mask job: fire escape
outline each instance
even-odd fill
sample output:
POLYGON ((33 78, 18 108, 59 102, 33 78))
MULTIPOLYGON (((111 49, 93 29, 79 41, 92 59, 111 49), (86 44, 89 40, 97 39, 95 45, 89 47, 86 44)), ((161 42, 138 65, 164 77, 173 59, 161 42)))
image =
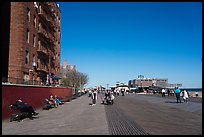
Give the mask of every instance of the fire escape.
POLYGON ((54 9, 53 11, 50 2, 40 2, 40 4, 38 14, 40 23, 41 23, 39 27, 38 34, 40 39, 39 48, 37 51, 38 54, 40 58, 40 62, 38 62, 37 71, 43 73, 45 74, 43 75, 51 74, 49 73, 55 74, 56 70, 55 72, 55 43, 56 39, 55 34, 56 30, 55 19, 54 9))

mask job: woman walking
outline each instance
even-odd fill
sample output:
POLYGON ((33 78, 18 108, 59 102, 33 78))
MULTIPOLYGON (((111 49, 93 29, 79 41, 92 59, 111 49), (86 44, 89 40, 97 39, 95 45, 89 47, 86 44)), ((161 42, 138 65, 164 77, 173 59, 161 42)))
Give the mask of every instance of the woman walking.
POLYGON ((188 93, 185 89, 183 92, 183 96, 184 102, 189 103, 187 102, 188 98, 188 93))

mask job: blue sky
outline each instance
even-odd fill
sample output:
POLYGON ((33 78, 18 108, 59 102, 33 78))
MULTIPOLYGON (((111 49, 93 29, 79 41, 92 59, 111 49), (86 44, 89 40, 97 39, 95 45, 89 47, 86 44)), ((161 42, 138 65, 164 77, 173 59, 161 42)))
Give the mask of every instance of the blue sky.
POLYGON ((76 65, 78 71, 87 74, 89 78, 89 83, 85 86, 92 87, 101 85, 105 87, 107 84, 114 85, 118 82, 128 83, 128 80, 136 79, 140 75, 149 78, 168 78, 168 83, 182 83, 183 87, 202 87, 202 2, 58 2, 61 13, 61 65, 65 59, 71 65, 76 65))

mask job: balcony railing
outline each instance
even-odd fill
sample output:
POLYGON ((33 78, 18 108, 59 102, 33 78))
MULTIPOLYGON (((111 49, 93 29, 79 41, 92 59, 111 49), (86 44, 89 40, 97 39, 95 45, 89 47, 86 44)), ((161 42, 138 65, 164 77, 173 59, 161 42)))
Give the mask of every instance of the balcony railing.
POLYGON ((48 58, 48 54, 46 50, 38 49, 37 52, 38 54, 43 56, 47 58, 48 58))
POLYGON ((42 36, 45 40, 53 45, 54 45, 54 42, 56 38, 51 34, 49 33, 41 27, 40 27, 38 31, 38 34, 42 36))
POLYGON ((46 40, 47 40, 51 39, 49 37, 49 33, 46 31, 41 27, 40 29, 39 27, 38 34, 43 36, 46 40))
POLYGON ((36 72, 40 72, 48 74, 49 72, 47 68, 48 67, 44 68, 38 68, 37 67, 36 72))
POLYGON ((40 18, 41 19, 47 24, 51 26, 53 28, 55 24, 54 20, 46 14, 45 13, 42 9, 41 9, 39 13, 38 14, 40 18))
POLYGON ((28 80, 20 78, 16 78, 10 77, 9 76, 8 81, 2 81, 2 85, 14 85, 29 86, 44 86, 55 87, 57 84, 59 87, 58 82, 55 83, 54 81, 52 84, 52 85, 48 83, 47 85, 46 80, 42 81, 43 80, 36 81, 38 80, 28 80))
POLYGON ((8 84, 18 84, 31 85, 41 85, 41 81, 33 80, 27 80, 19 78, 9 77, 8 78, 8 82, 5 83, 8 84))

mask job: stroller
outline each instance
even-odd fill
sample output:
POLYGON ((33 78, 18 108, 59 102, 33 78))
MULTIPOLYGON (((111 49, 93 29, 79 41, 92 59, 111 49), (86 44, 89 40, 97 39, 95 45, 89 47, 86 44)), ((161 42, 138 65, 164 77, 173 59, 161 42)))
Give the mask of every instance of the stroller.
POLYGON ((113 104, 113 100, 109 95, 106 99, 106 104, 109 105, 109 104, 112 105, 113 104))

